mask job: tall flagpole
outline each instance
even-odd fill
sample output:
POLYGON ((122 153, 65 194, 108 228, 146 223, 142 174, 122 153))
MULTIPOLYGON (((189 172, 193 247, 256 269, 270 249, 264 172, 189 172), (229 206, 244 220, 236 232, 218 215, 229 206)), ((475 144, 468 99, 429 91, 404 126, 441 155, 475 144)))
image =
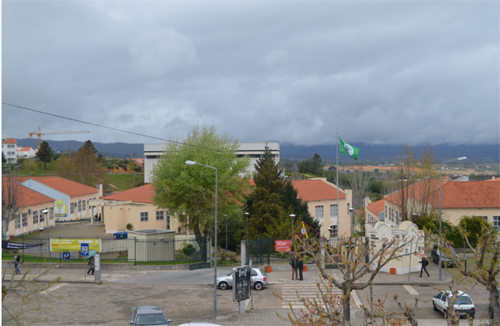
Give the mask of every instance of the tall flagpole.
POLYGON ((338 159, 339 146, 338 133, 338 128, 336 128, 336 174, 336 178, 337 198, 337 244, 338 242, 338 238, 340 233, 339 226, 340 211, 339 202, 339 182, 338 173, 339 168, 338 159))

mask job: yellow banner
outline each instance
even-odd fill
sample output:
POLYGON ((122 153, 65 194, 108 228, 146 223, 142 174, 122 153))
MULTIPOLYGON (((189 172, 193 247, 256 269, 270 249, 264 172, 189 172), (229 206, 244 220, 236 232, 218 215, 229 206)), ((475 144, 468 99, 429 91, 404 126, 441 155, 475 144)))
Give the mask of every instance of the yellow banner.
POLYGON ((60 252, 77 251, 81 251, 81 243, 85 243, 89 245, 89 250, 95 250, 100 253, 101 249, 101 239, 50 239, 50 251, 60 252))

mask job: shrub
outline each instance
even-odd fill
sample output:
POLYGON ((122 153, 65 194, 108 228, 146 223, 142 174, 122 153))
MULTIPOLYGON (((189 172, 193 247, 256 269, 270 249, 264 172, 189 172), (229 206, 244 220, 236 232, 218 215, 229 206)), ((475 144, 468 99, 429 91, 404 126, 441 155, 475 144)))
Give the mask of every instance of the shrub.
POLYGON ((126 229, 130 231, 133 230, 133 225, 130 223, 129 222, 126 226, 126 229))
POLYGON ((194 252, 195 254, 196 248, 191 244, 187 244, 183 249, 184 254, 187 256, 189 256, 193 254, 194 252))

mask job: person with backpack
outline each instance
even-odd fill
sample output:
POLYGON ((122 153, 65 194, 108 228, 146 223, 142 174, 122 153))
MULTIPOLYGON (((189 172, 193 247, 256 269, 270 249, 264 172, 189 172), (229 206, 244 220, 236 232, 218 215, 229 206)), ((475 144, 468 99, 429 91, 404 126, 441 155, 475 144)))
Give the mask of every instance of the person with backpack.
POLYGON ((422 264, 421 270, 420 277, 422 277, 422 272, 425 271, 429 278, 429 276, 430 276, 427 270, 426 271, 426 266, 429 264, 426 258, 427 257, 422 257, 422 259, 420 263, 422 264))
POLYGON ((87 273, 88 274, 90 274, 91 271, 93 273, 90 275, 94 275, 95 269, 95 263, 94 256, 93 256, 91 257, 90 258, 88 264, 89 265, 89 269, 87 273))
POLYGON ((20 270, 19 269, 19 265, 21 261, 20 257, 17 253, 17 251, 14 251, 14 261, 15 275, 21 274, 20 270))

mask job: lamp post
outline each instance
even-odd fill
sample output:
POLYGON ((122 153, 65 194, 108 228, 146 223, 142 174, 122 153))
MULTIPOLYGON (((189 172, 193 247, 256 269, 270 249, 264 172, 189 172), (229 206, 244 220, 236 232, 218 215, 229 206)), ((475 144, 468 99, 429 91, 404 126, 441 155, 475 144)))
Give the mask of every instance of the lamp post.
POLYGON ((228 244, 227 236, 228 232, 227 225, 227 214, 224 214, 226 225, 226 242, 225 240, 226 244, 226 252, 225 254, 226 260, 228 259, 227 252, 227 245, 228 247, 227 242, 228 244))
POLYGON ((214 319, 218 318, 217 317, 217 168, 202 164, 190 160, 186 160, 185 164, 190 165, 199 165, 205 167, 210 168, 215 170, 215 215, 214 238, 214 258, 215 256, 214 263, 214 319))
POLYGON ((49 246, 49 260, 51 263, 50 250, 50 243, 49 226, 49 220, 47 219, 49 211, 48 209, 44 209, 42 212, 45 216, 45 220, 47 224, 47 231, 49 246))
POLYGON ((294 219, 296 215, 295 214, 291 214, 289 215, 292 221, 291 226, 291 251, 293 251, 293 231, 294 219))
MULTIPOLYGON (((42 239, 43 233, 43 228, 44 227, 40 228, 39 227, 40 233, 41 242, 43 241, 43 237, 42 239)), ((41 254, 40 256, 42 259, 43 255, 42 249, 43 247, 43 242, 40 247, 41 249, 41 254)))
POLYGON ((464 156, 455 159, 442 162, 438 165, 440 165, 440 204, 439 221, 440 225, 439 234, 439 253, 440 251, 438 264, 439 266, 439 279, 441 282, 442 278, 442 263, 441 259, 442 251, 441 244, 442 246, 442 164, 449 162, 455 161, 459 161, 468 158, 464 156))
POLYGON ((249 214, 250 213, 246 212, 244 214, 246 218, 246 242, 247 242, 246 246, 248 246, 248 239, 249 241, 248 236, 248 218, 249 214))
POLYGON ((352 237, 354 232, 353 230, 354 226, 353 219, 353 214, 352 214, 354 210, 351 206, 349 209, 351 224, 351 237, 352 237))
POLYGON ((136 173, 131 173, 131 174, 133 178, 133 189, 135 186, 135 177, 136 173))

